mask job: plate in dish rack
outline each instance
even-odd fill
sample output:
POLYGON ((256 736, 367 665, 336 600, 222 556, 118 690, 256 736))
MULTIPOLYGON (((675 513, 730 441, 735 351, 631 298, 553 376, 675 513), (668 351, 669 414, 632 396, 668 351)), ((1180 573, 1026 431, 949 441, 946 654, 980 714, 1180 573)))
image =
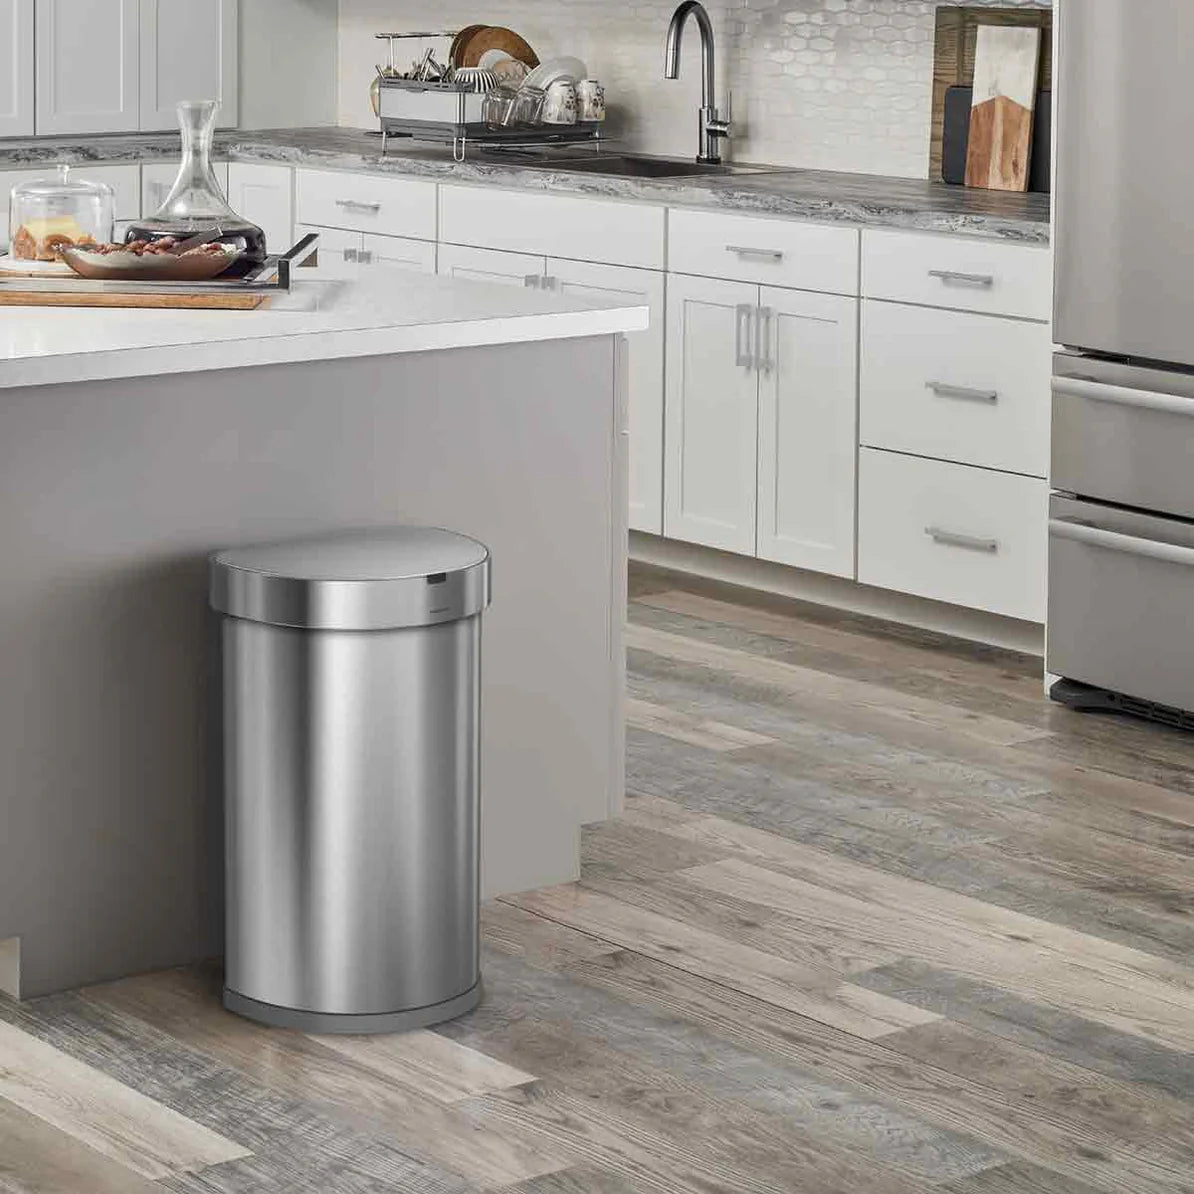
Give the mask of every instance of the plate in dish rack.
POLYGON ((531 72, 524 81, 524 85, 545 90, 555 81, 564 78, 577 82, 588 77, 587 65, 578 58, 565 56, 554 58, 542 63, 531 72))

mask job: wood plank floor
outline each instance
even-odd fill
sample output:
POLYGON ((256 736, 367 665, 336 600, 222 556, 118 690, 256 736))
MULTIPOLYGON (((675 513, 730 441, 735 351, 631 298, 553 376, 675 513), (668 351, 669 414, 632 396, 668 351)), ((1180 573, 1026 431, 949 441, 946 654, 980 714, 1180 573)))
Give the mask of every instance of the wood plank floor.
POLYGON ((1194 1193, 1194 738, 1139 723, 1075 715, 1044 700, 1039 661, 854 617, 634 569, 629 639, 628 798, 624 817, 586 832, 580 883, 504 899, 483 910, 486 999, 474 1013, 436 1029, 392 1038, 330 1039, 259 1027, 222 1011, 215 966, 165 972, 18 1005, 0 998, 0 1192, 236 1194, 463 1194, 484 1189, 533 1194, 1101 1194, 1194 1193))

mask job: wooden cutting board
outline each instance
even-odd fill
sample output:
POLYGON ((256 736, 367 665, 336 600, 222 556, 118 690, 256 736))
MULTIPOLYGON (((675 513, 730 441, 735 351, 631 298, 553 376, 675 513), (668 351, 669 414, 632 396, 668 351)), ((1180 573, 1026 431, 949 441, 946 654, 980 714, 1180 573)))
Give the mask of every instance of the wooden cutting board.
POLYGON ((63 291, 24 291, 2 287, 0 291, 0 306, 90 307, 113 308, 141 308, 195 310, 215 309, 222 310, 256 310, 271 297, 267 294, 250 292, 241 294, 199 293, 146 294, 112 293, 85 291, 70 293, 63 291))
POLYGON ((1052 85, 1052 44, 1053 12, 1047 8, 989 8, 969 6, 938 6, 936 19, 929 178, 942 180, 945 102, 948 89, 953 86, 973 87, 978 25, 999 25, 1035 27, 1042 29, 1042 41, 1039 89, 1050 90, 1052 85))
POLYGON ((1041 41, 1040 28, 980 25, 977 36, 973 98, 967 159, 966 186, 1023 193, 1028 187, 1041 41))

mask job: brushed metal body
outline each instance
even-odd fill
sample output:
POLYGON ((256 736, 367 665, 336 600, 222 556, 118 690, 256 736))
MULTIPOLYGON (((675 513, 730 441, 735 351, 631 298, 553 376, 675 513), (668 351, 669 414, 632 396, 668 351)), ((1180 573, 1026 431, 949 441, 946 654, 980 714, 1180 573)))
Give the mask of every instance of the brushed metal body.
POLYGON ((227 911, 226 986, 231 993, 265 1004, 324 1015, 383 1016, 445 1003, 478 986, 478 803, 480 615, 438 625, 373 631, 314 631, 228 618, 224 620, 227 911))
POLYGON ((1194 193, 1194 156, 1187 152, 1189 118, 1188 49, 1194 30, 1194 12, 1187 0, 1081 0, 1060 6, 1059 95, 1058 99, 1055 339, 1060 343, 1103 353, 1194 366, 1194 305, 1190 283, 1192 242, 1188 197, 1194 193))
POLYGON ((674 80, 679 79, 682 33, 690 15, 696 22, 700 33, 702 64, 702 98, 699 113, 699 147, 697 161, 716 164, 721 161, 720 148, 721 141, 729 137, 731 129, 730 118, 721 116, 716 107, 715 61, 716 57, 713 26, 706 10, 699 0, 682 0, 671 17, 667 33, 665 51, 665 79, 674 80))

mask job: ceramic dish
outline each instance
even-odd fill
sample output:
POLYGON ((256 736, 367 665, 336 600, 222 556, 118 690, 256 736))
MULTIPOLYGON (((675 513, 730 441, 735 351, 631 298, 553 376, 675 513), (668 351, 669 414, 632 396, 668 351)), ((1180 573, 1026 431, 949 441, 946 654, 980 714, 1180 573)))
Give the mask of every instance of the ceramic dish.
POLYGON ((458 47, 459 65, 465 67, 478 66, 482 57, 493 50, 500 50, 532 67, 537 67, 540 61, 534 50, 522 37, 512 30, 498 26, 487 26, 470 36, 466 43, 458 47))
POLYGON ((157 281, 199 282, 213 279, 228 270, 242 255, 242 250, 226 248, 222 254, 208 253, 196 253, 179 256, 164 253, 140 255, 128 252, 117 252, 103 254, 77 249, 63 250, 63 259, 75 273, 85 278, 96 280, 157 281))
POLYGON ((526 85, 546 91, 550 84, 560 79, 568 79, 574 83, 588 77, 588 69, 583 61, 574 57, 559 57, 548 60, 536 67, 525 80, 526 85))
POLYGON ((458 90, 467 92, 484 94, 495 88, 499 82, 493 71, 474 67, 462 67, 456 69, 451 76, 451 84, 458 90))

